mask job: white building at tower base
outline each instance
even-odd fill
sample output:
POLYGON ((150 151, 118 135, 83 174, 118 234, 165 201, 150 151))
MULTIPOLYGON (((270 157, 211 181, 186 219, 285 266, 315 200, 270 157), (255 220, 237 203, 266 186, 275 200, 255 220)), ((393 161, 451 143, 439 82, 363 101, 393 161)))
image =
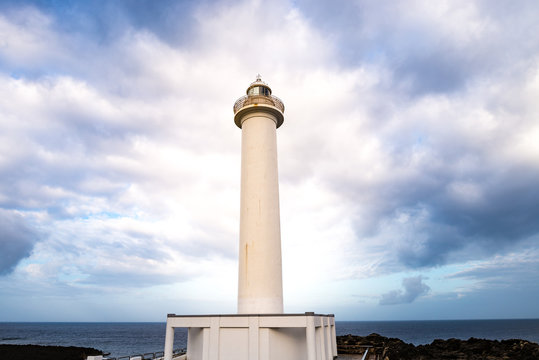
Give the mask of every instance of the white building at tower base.
POLYGON ((179 315, 171 314, 167 316, 165 350, 164 360, 172 360, 174 333, 174 328, 188 328, 187 359, 192 360, 330 360, 337 357, 335 322, 333 315, 323 315, 312 313, 303 314, 244 314, 222 315, 179 315))

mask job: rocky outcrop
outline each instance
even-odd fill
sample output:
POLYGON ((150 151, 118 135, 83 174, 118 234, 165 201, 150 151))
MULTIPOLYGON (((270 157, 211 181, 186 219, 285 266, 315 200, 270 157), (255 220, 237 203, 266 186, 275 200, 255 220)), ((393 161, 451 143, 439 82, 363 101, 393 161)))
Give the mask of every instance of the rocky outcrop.
POLYGON ((104 354, 99 350, 91 348, 77 347, 72 346, 68 347, 58 346, 23 345, 12 345, 2 344, 0 347, 0 360, 81 360, 85 360, 88 356, 104 354))
POLYGON ((367 336, 346 335, 337 337, 338 354, 363 354, 368 347, 368 360, 507 360, 511 359, 528 360, 539 360, 539 345, 525 340, 513 339, 500 341, 471 338, 467 340, 452 339, 444 340, 435 340, 431 344, 414 346, 396 338, 388 338, 374 333, 367 336))

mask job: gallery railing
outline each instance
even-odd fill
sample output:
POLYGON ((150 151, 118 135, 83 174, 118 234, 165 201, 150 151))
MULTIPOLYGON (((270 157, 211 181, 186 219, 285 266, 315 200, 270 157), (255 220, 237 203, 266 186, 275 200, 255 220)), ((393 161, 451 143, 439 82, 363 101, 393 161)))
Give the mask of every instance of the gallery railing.
POLYGON ((282 112, 284 112, 284 105, 282 101, 277 97, 272 95, 266 96, 268 95, 245 95, 236 101, 233 107, 235 115, 242 107, 249 105, 256 104, 265 104, 273 106, 280 110, 282 112))

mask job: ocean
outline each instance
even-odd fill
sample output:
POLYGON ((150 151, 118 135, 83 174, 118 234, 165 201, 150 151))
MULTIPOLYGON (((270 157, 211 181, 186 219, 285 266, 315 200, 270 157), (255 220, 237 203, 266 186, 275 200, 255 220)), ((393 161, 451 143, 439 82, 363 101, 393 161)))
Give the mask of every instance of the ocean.
MULTIPOLYGON (((163 351, 165 336, 165 323, 60 323, 0 322, 0 344, 27 344, 92 347, 109 353, 113 357, 163 351)), ((415 345, 431 343, 434 339, 447 339, 451 338, 466 339, 472 337, 496 340, 517 338, 539 343, 539 319, 516 319, 512 320, 454 320, 432 321, 336 321, 336 335, 367 335, 371 333, 377 333, 384 336, 400 338, 404 341, 415 345)), ((186 330, 176 328, 174 345, 175 349, 185 347, 187 338, 186 330)))

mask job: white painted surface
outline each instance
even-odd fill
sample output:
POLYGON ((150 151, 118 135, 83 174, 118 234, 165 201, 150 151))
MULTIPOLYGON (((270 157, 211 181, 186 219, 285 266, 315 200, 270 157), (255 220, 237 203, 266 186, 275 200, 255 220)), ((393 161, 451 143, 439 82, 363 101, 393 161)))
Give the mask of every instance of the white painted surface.
POLYGON ((271 111, 266 111, 264 106, 259 106, 256 111, 252 110, 241 117, 242 133, 241 191, 240 208, 240 234, 238 300, 238 314, 261 314, 268 313, 275 314, 283 312, 283 304, 279 196, 277 161, 276 118, 271 111))
MULTIPOLYGON (((187 358, 192 359, 204 359, 203 353, 204 335, 204 328, 190 327, 188 330, 187 355, 187 358)), ((167 352, 165 352, 165 360, 167 359, 167 352)), ((208 328, 205 330, 209 332, 208 328)), ((209 341, 209 335, 208 338, 209 341)))
POLYGON ((217 330, 220 332, 219 339, 219 349, 218 360, 226 360, 249 359, 249 328, 221 328, 217 330))
POLYGON ((269 350, 270 354, 269 359, 293 360, 308 360, 307 356, 306 339, 306 328, 273 328, 269 330, 270 339, 269 350))
POLYGON ((168 327, 167 325, 166 330, 166 335, 165 342, 164 353, 168 353, 172 354, 173 350, 174 331, 174 327, 168 327))
MULTIPOLYGON (((173 342, 174 327, 188 327, 188 346, 187 359, 192 360, 329 360, 337 357, 335 333, 335 323, 333 315, 319 315, 308 313, 307 314, 243 315, 171 316, 167 317, 167 336, 166 343, 173 342)), ((172 346, 166 349, 164 359, 172 360, 172 346)))

